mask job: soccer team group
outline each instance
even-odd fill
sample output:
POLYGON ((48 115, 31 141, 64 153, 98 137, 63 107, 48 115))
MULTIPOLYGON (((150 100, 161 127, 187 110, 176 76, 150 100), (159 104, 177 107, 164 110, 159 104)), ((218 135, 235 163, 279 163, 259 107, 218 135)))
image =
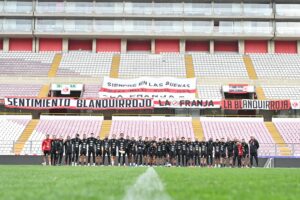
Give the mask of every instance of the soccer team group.
POLYGON ((236 139, 232 140, 228 138, 226 142, 224 138, 213 140, 211 138, 207 141, 192 141, 191 138, 185 139, 184 137, 175 139, 163 138, 143 138, 141 137, 137 140, 128 136, 125 138, 122 132, 118 139, 114 133, 110 139, 107 137, 101 141, 100 137, 95 138, 92 132, 89 138, 84 134, 81 140, 78 133, 73 139, 69 135, 65 141, 62 137, 58 138, 54 135, 50 138, 48 134, 42 143, 42 150, 44 153, 44 165, 58 165, 62 165, 64 160, 64 165, 81 166, 96 166, 110 165, 129 166, 189 166, 212 167, 250 167, 254 166, 253 159, 258 167, 258 161, 257 152, 259 147, 259 143, 252 135, 248 143, 243 139, 240 141, 236 139))

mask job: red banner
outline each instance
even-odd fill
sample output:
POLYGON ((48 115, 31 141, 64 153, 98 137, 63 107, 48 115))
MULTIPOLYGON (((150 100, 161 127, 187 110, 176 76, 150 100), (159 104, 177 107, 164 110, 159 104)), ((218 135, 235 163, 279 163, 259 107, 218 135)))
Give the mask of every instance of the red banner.
POLYGON ((290 100, 256 100, 248 99, 245 99, 241 100, 223 100, 222 103, 222 108, 225 110, 289 110, 291 107, 290 100))

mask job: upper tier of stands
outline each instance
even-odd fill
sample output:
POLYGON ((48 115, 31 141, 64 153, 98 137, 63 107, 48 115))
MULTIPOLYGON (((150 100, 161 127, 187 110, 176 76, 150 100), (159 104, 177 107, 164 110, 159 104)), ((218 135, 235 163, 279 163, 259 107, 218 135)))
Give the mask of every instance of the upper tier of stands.
POLYGON ((298 86, 263 86, 264 93, 266 97, 266 98, 271 99, 293 99, 295 100, 300 99, 300 87, 298 86))
POLYGON ((107 76, 109 75, 112 61, 113 53, 93 53, 81 51, 77 52, 63 53, 61 62, 58 69, 57 76, 68 77, 74 77, 78 76, 89 77, 102 77, 107 76))
POLYGON ((119 71, 119 77, 123 78, 124 77, 130 77, 150 76, 161 77, 165 76, 180 77, 186 77, 186 72, 184 59, 184 55, 182 54, 171 53, 165 54, 153 54, 130 53, 126 54, 121 54, 120 66, 119 71))
POLYGON ((219 139, 224 137, 226 141, 227 138, 233 139, 236 138, 240 140, 243 139, 248 142, 250 140, 250 136, 253 136, 259 140, 260 144, 259 155, 278 155, 279 152, 275 152, 274 144, 275 144, 270 134, 264 124, 263 118, 222 118, 218 117, 212 118, 200 117, 202 124, 204 134, 206 139, 211 138, 215 139, 219 139))
POLYGON ((300 77, 300 56, 296 54, 250 54, 251 59, 254 67, 256 71, 258 78, 267 78, 265 79, 273 78, 278 79, 276 78, 293 79, 299 79, 300 77))
POLYGON ((121 132, 131 137, 138 139, 139 136, 153 138, 155 135, 157 138, 172 138, 176 139, 179 137, 194 138, 194 134, 192 124, 192 119, 189 117, 155 117, 113 117, 112 126, 110 132, 110 138, 115 133, 118 137, 121 132))
POLYGON ((243 60, 243 56, 240 54, 208 54, 201 53, 197 54, 192 54, 193 61, 195 72, 196 77, 216 77, 237 78, 235 77, 244 78, 248 78, 248 74, 245 66, 243 60))
POLYGON ((41 143, 44 138, 46 134, 55 135, 58 137, 62 136, 65 140, 69 136, 74 137, 78 133, 82 139, 83 134, 86 134, 89 138, 90 133, 94 133, 95 137, 99 135, 101 128, 103 117, 80 116, 81 117, 63 116, 42 116, 36 128, 28 140, 25 144, 22 154, 41 154, 41 143))
POLYGON ((14 140, 15 141, 17 141, 20 136, 31 119, 31 116, 15 116, 11 115, 13 116, 0 116, 0 154, 3 155, 8 155, 13 153, 14 140))
POLYGON ((36 85, 30 84, 0 84, 0 98, 4 98, 6 96, 38 96, 39 93, 42 87, 42 85, 34 84, 36 85))
POLYGON ((55 53, 48 52, 46 53, 42 53, 20 52, 13 52, 5 53, 1 52, 0 55, 0 72, 1 70, 0 76, 35 76, 40 77, 47 76, 51 66, 55 53))
MULTIPOLYGON (((186 70, 185 55, 176 53, 149 54, 145 53, 131 53, 123 54, 120 55, 120 62, 118 70, 118 77, 125 78, 144 76, 164 77, 162 76, 187 77, 186 70)), ((113 57, 113 55, 119 53, 94 53, 83 51, 71 52, 67 53, 62 53, 62 59, 57 71, 56 76, 63 77, 102 77, 110 75, 113 57)), ((206 78, 243 78, 248 79, 248 75, 246 67, 244 63, 242 54, 230 53, 217 53, 213 54, 205 53, 191 53, 194 67, 195 77, 206 78)), ((2 52, 0 55, 0 64, 1 76, 23 76, 34 77, 47 76, 55 56, 55 52, 36 53, 28 52, 10 52, 6 53, 2 52)), ((300 55, 294 54, 250 54, 251 59, 257 76, 262 79, 276 79, 280 78, 291 79, 298 79, 300 76, 300 55)))

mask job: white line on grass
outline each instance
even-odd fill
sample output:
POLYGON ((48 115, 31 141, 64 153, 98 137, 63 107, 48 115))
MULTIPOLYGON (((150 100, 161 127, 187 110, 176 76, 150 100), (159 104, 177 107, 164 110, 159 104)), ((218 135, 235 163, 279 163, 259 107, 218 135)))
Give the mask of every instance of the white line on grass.
POLYGON ((151 167, 152 168, 148 168, 146 172, 145 172, 137 178, 136 182, 130 187, 128 189, 123 200, 171 200, 171 197, 165 192, 164 187, 164 186, 155 170, 151 167))

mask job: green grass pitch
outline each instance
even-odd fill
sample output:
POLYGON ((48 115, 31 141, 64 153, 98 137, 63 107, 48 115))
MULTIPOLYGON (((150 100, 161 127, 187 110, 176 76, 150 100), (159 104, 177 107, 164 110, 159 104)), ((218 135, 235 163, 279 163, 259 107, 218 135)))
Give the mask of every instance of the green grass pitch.
MULTIPOLYGON (((139 176, 147 171, 147 167, 54 167, 32 166, 0 166, 0 199, 11 200, 18 199, 22 200, 61 199, 102 199, 106 200, 123 199, 128 188, 133 185, 139 176)), ((262 200, 287 199, 300 199, 300 169, 294 169, 212 169, 190 168, 164 168, 156 167, 155 170, 164 186, 164 190, 172 199, 176 200, 207 199, 211 200, 216 199, 262 200)))

